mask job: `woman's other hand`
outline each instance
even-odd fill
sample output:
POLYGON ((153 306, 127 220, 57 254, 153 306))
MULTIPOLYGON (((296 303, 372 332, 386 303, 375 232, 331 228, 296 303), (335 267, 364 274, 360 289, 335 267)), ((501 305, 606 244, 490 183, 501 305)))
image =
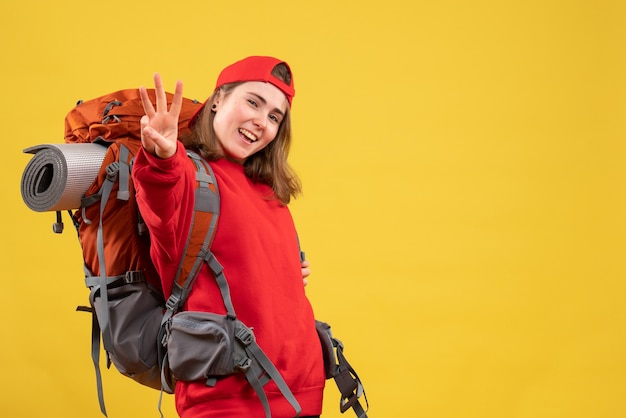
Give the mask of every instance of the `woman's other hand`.
POLYGON ((311 272, 309 266, 310 268, 310 264, 307 260, 303 261, 302 260, 301 267, 304 287, 308 284, 308 279, 307 279, 311 272))

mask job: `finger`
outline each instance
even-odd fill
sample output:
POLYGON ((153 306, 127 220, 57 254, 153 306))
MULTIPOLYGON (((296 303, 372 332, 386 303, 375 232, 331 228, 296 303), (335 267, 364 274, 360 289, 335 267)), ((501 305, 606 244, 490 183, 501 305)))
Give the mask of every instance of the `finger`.
POLYGON ((159 73, 155 73, 154 76, 155 91, 156 97, 156 111, 159 112, 161 111, 166 112, 167 110, 167 101, 165 91, 163 85, 162 80, 159 73))
POLYGON ((146 144, 145 148, 149 151, 152 149, 151 154, 158 156, 160 158, 166 159, 175 154, 177 147, 175 142, 173 143, 150 126, 146 126, 142 132, 142 143, 146 144))
POLYGON ((178 80, 176 84, 175 91, 171 107, 170 112, 174 117, 178 118, 182 107, 183 95, 183 81, 178 80))
POLYGON ((311 270, 308 268, 302 268, 301 270, 302 276, 303 278, 307 278, 311 274, 311 270))
POLYGON ((149 127, 149 117, 146 115, 141 118, 140 122, 141 128, 141 139, 142 145, 145 150, 151 154, 154 154, 154 150, 155 146, 154 142, 151 139, 151 137, 148 132, 150 128, 149 127))
POLYGON ((145 126, 142 132, 142 144, 147 151, 156 156, 160 157, 164 154, 163 149, 168 147, 169 144, 166 139, 150 126, 145 126))
POLYGON ((145 113, 149 118, 153 117, 155 113, 154 108, 150 99, 147 92, 146 88, 142 86, 142 87, 139 88, 139 92, 143 108, 145 113))

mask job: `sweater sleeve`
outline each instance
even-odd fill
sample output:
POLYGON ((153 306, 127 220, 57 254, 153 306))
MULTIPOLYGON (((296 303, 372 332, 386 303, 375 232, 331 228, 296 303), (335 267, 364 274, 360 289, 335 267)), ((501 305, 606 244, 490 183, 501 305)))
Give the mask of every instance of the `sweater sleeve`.
POLYGON ((133 178, 136 189, 137 202, 142 216, 149 230, 151 242, 151 258, 160 276, 164 294, 166 298, 170 295, 177 268, 182 256, 189 229, 194 202, 195 174, 193 167, 187 156, 183 145, 179 141, 176 153, 168 159, 161 159, 146 152, 142 148, 137 154, 133 168, 133 178))

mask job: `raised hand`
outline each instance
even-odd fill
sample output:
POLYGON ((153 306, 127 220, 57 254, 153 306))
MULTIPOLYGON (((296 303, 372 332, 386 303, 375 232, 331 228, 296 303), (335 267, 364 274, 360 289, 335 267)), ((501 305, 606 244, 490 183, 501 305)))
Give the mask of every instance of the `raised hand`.
POLYGON ((173 100, 170 109, 167 108, 167 99, 160 75, 158 73, 154 75, 154 80, 156 95, 156 110, 150 100, 145 87, 139 87, 140 95, 145 113, 141 120, 141 133, 142 145, 146 151, 161 158, 169 158, 176 152, 178 133, 178 121, 181 109, 183 96, 183 85, 182 81, 177 81, 173 100))

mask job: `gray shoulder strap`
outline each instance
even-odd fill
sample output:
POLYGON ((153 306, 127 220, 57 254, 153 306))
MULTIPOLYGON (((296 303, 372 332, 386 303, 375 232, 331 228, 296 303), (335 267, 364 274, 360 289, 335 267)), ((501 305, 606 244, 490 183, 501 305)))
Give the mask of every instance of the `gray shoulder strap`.
POLYGON ((120 144, 119 157, 119 188, 117 194, 117 199, 120 200, 128 201, 130 197, 129 184, 130 173, 129 156, 130 151, 124 144, 120 144))
POLYGON ((213 172, 209 164, 203 163, 202 159, 197 153, 190 151, 186 151, 196 167, 196 179, 198 186, 195 191, 194 208, 187 241, 185 245, 176 275, 176 279, 181 276, 185 260, 185 256, 188 252, 192 234, 196 221, 196 216, 199 212, 212 213, 215 215, 211 218, 211 223, 208 227, 200 250, 196 256, 195 260, 187 275, 181 285, 175 280, 172 290, 172 292, 165 305, 167 309, 164 316, 162 323, 163 324, 180 309, 181 309, 189 294, 197 276, 204 262, 211 256, 210 248, 217 224, 220 206, 219 199, 219 193, 213 172), (210 184, 215 187, 216 193, 209 189, 210 184))

